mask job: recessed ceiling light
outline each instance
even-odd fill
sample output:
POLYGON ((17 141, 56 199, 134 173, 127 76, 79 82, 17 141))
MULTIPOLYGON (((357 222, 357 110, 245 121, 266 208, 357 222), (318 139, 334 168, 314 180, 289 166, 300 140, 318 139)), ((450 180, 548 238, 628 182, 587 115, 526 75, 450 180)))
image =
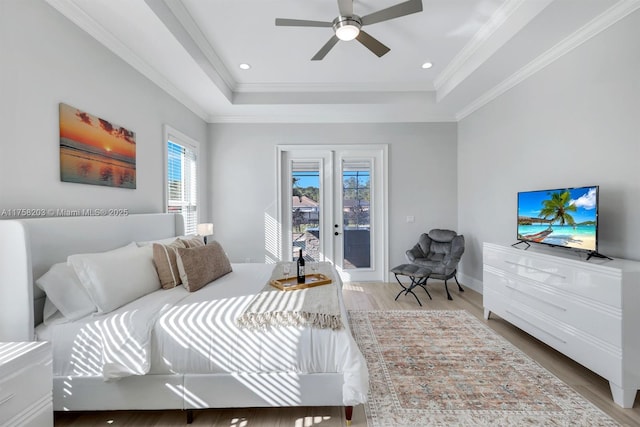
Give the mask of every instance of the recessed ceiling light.
POLYGON ((423 63, 421 67, 424 69, 428 69, 432 67, 434 65, 430 62, 427 62, 423 63))
POLYGON ((239 69, 240 68, 244 70, 247 70, 251 68, 250 64, 244 63, 243 63, 239 65, 239 69))

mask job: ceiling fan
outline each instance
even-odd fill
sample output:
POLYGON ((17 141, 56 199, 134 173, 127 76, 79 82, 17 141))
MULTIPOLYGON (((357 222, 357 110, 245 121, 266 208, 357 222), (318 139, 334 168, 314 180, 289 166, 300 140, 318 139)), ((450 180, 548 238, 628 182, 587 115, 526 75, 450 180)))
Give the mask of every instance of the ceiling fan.
POLYGON ((335 33, 323 47, 313 56, 311 60, 322 60, 334 45, 340 40, 347 41, 356 39, 362 44, 379 57, 385 55, 390 49, 362 29, 363 26, 378 23, 422 11, 422 0, 409 0, 381 10, 362 17, 353 14, 353 0, 338 0, 339 16, 331 22, 277 18, 274 25, 279 26, 322 27, 332 27, 335 33))

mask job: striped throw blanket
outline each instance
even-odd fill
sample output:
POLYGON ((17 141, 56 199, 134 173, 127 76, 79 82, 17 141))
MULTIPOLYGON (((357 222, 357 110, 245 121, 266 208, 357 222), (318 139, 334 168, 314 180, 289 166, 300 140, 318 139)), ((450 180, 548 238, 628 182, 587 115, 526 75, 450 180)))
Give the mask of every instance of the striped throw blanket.
POLYGON ((283 326, 308 327, 337 330, 344 329, 339 304, 338 294, 341 290, 339 286, 340 279, 333 274, 333 267, 328 263, 321 263, 318 271, 332 278, 332 283, 305 289, 286 291, 275 288, 270 284, 271 280, 283 277, 281 264, 277 264, 274 268, 271 278, 264 288, 256 295, 236 321, 238 326, 251 329, 266 329, 283 326))

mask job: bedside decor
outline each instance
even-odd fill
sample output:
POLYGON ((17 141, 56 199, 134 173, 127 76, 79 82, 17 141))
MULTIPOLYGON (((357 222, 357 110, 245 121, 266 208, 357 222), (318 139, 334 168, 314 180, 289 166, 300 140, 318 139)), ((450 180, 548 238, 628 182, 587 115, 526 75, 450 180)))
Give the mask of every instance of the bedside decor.
POLYGON ((205 246, 207 243, 207 236, 213 235, 213 224, 211 223, 199 223, 201 224, 197 224, 197 235, 202 236, 204 240, 205 246))
POLYGON ((134 132, 60 102, 59 106, 60 134, 60 181, 134 189, 136 188, 136 144, 134 132))

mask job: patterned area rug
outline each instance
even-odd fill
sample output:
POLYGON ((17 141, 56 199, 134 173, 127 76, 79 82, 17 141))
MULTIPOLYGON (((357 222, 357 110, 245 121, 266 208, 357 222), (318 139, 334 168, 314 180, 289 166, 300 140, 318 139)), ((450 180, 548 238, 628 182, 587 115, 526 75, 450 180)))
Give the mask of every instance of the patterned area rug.
POLYGON ((370 375, 369 403, 364 407, 369 427, 419 426, 618 426, 619 424, 466 311, 350 311, 350 321, 354 336, 367 361, 370 375))

